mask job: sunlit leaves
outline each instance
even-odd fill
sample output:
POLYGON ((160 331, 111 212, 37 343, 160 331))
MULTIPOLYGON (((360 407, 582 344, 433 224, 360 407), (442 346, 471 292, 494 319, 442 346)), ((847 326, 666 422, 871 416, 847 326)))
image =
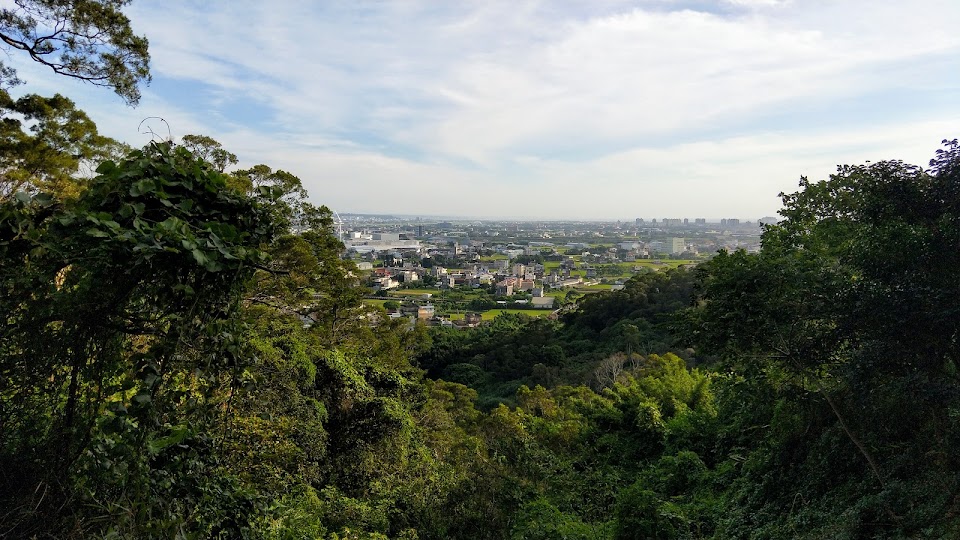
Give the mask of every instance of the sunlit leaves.
POLYGON ((76 198, 82 190, 91 165, 105 159, 116 158, 126 150, 126 146, 99 134, 95 125, 84 112, 77 109, 71 100, 58 94, 48 99, 31 93, 14 101, 5 90, 0 89, 0 200, 6 199, 21 191, 35 193, 42 191, 59 199, 76 198))

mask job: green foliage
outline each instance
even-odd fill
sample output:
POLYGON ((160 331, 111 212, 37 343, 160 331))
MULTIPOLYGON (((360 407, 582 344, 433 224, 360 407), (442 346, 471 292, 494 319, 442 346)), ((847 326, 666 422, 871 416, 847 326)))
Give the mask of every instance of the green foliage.
POLYGON ((641 539, 672 540, 677 538, 677 530, 671 521, 671 517, 668 505, 657 496, 653 491, 644 488, 639 481, 621 492, 618 498, 616 509, 616 524, 613 538, 626 540, 641 539))
MULTIPOLYGON (((317 208, 306 201, 307 193, 298 177, 286 171, 273 169, 266 165, 259 164, 249 169, 231 172, 232 184, 241 191, 252 194, 258 193, 269 194, 272 201, 276 220, 285 222, 287 226, 299 229, 327 229, 332 223, 329 210, 325 208, 317 208)), ((225 158, 218 142, 211 139, 200 145, 195 139, 186 142, 199 149, 204 145, 203 153, 218 161, 218 165, 232 162, 229 152, 225 158)))
POLYGON ((785 220, 766 228, 760 254, 722 254, 701 267, 700 304, 689 313, 695 340, 745 377, 763 377, 764 383, 732 380, 756 406, 731 413, 731 420, 768 431, 762 446, 725 432, 724 438, 752 449, 733 499, 739 509, 724 526, 725 535, 737 536, 757 527, 774 537, 796 537, 801 529, 811 537, 915 536, 956 526, 951 518, 929 520, 956 500, 958 486, 953 464, 959 456, 945 441, 956 425, 955 411, 960 397, 954 365, 957 361, 957 259, 939 248, 960 239, 957 186, 960 155, 956 141, 947 142, 927 171, 898 161, 842 167, 825 182, 801 181, 802 192, 783 196, 785 220), (914 505, 904 494, 929 489, 921 484, 936 476, 945 495, 914 505), (786 512, 791 516, 789 528, 775 527, 769 517, 786 512))
POLYGON ((635 277, 622 291, 589 295, 559 321, 504 314, 477 330, 426 329, 366 307, 353 263, 341 259, 330 210, 310 204, 297 176, 261 165, 224 175, 232 155, 209 137, 189 136, 184 147, 155 143, 119 162, 105 161, 88 183, 73 180, 78 159, 94 159, 104 142, 68 100, 32 98, 8 106, 37 121, 32 142, 17 122, 7 122, 8 171, 22 171, 33 147, 43 168, 0 204, 0 442, 0 535, 19 537, 244 538, 943 538, 957 536, 960 493, 960 419, 957 386, 958 257, 939 248, 960 243, 960 146, 951 141, 926 171, 897 162, 840 168, 837 175, 784 197, 784 221, 765 230, 760 254, 722 253, 693 273, 681 270, 635 277))
POLYGON ((84 112, 77 109, 72 101, 58 94, 49 99, 32 94, 13 100, 6 91, 0 89, 0 200, 8 200, 21 191, 32 193, 45 192, 61 199, 76 198, 83 186, 83 181, 76 176, 93 163, 117 157, 127 147, 99 134, 95 125, 84 112))
POLYGON ((602 525, 594 526, 582 522, 576 517, 562 512, 544 499, 538 499, 524 505, 518 513, 516 522, 511 533, 511 538, 519 539, 544 540, 551 540, 560 538, 574 540, 597 540, 608 538, 607 527, 602 525))
POLYGON ((493 537, 511 534, 516 537, 611 537, 616 524, 618 492, 639 478, 653 479, 665 476, 673 480, 662 484, 649 483, 664 500, 673 500, 668 508, 676 527, 706 532, 712 530, 716 504, 710 484, 712 477, 706 465, 690 450, 661 460, 671 421, 689 415, 713 418, 712 397, 708 385, 697 371, 688 371, 679 358, 671 355, 647 358, 647 366, 599 394, 586 387, 559 386, 553 389, 521 387, 515 397, 517 408, 499 406, 485 416, 472 415, 462 425, 469 433, 479 421, 481 439, 494 463, 501 464, 481 477, 491 483, 491 472, 505 479, 499 493, 499 512, 514 516, 512 524, 493 537), (678 501, 685 487, 695 488, 700 494, 678 501))
POLYGON ((601 332, 613 324, 628 319, 641 319, 652 325, 666 327, 671 321, 670 315, 680 309, 689 306, 693 289, 693 273, 680 269, 675 269, 664 273, 644 274, 635 276, 626 282, 624 289, 607 294, 596 294, 587 296, 579 305, 579 309, 566 317, 566 322, 572 326, 583 331, 601 332))
MULTIPOLYGON (((94 84, 111 88, 129 104, 136 104, 141 96, 137 84, 150 81, 148 45, 146 38, 135 35, 130 27, 130 20, 120 11, 130 0, 18 0, 0 9, 0 39, 11 49, 22 51, 33 60, 50 68, 56 73, 94 84)), ((14 70, 0 63, 0 87, 19 83, 14 70)))
POLYGON ((416 519, 429 523, 441 521, 432 494, 441 498, 465 478, 447 465, 441 475, 424 442, 436 439, 414 423, 413 410, 424 405, 418 374, 406 360, 428 341, 419 328, 409 332, 401 321, 359 318, 361 293, 324 220, 324 208, 312 215, 318 227, 299 234, 285 232, 290 214, 276 206, 284 193, 274 189, 255 189, 255 197, 229 189, 226 178, 183 148, 162 144, 134 153, 121 164, 104 163, 88 189, 75 201, 57 202, 45 195, 21 195, 0 208, 3 302, 9 323, 0 338, 3 469, 18 472, 4 477, 3 504, 21 510, 4 515, 3 530, 25 535, 68 528, 86 534, 169 537, 176 531, 201 537, 293 534, 291 529, 344 535, 409 535, 404 523, 416 519), (319 494, 320 514, 309 519, 302 512, 316 505, 312 493, 319 494), (69 509, 51 521, 50 512, 56 507, 69 509))
POLYGON ((500 315, 490 324, 467 332, 441 328, 432 330, 433 345, 417 358, 417 363, 431 375, 469 384, 480 392, 485 408, 501 403, 512 404, 512 395, 521 384, 551 386, 562 383, 587 384, 602 386, 611 384, 631 358, 640 358, 641 354, 673 352, 689 356, 686 352, 676 348, 673 333, 677 311, 688 306, 692 298, 694 274, 685 270, 632 278, 623 290, 589 295, 576 310, 565 315, 562 323, 546 319, 535 319, 514 315, 500 315), (468 379, 465 363, 475 366, 468 379))
POLYGON ((324 505, 315 489, 308 486, 300 485, 281 497, 273 506, 270 513, 263 517, 258 525, 258 531, 265 540, 298 540, 308 538, 326 538, 327 529, 322 522, 322 517, 324 513, 324 505))
POLYGON ((505 318, 475 332, 435 331, 433 348, 418 359, 432 373, 474 386, 483 394, 477 403, 494 407, 479 423, 487 451, 498 467, 501 513, 514 517, 508 530, 517 537, 582 537, 593 532, 621 538, 808 538, 951 537, 957 533, 956 509, 960 485, 956 473, 957 393, 956 261, 937 247, 957 243, 958 144, 950 141, 926 171, 897 162, 842 168, 828 182, 803 182, 803 192, 784 196, 786 220, 766 229, 760 254, 722 253, 694 273, 643 276, 621 293, 591 296, 559 324, 537 327, 526 320, 505 318), (693 361, 710 360, 711 373, 689 368, 682 356, 637 354, 671 346, 678 329, 699 349, 693 361), (539 377, 578 382, 594 367, 594 388, 519 386, 514 398, 505 397, 511 388, 539 377), (556 364, 542 361, 548 347, 559 347, 556 364), (696 303, 686 301, 696 279, 696 303))
POLYGON ((221 143, 208 136, 202 135, 183 135, 181 144, 195 156, 200 159, 212 165, 215 170, 222 173, 227 167, 238 163, 238 159, 236 155, 228 151, 222 147, 221 143))
MULTIPOLYGON (((229 475, 210 475, 219 462, 210 452, 214 441, 201 427, 217 420, 217 388, 234 378, 246 355, 232 314, 254 267, 266 256, 258 247, 276 232, 257 202, 224 188, 224 179, 181 150, 156 144, 120 163, 105 162, 87 190, 74 202, 55 206, 49 197, 19 198, 3 207, 0 223, 0 284, 8 323, 0 337, 0 393, 5 421, 1 444, 4 469, 18 472, 5 478, 10 502, 55 488, 50 505, 75 496, 97 507, 122 529, 158 535, 184 521, 197 530, 237 530, 236 515, 244 506, 237 501, 250 499, 229 475), (82 480, 72 488, 70 478, 82 480), (221 495, 210 498, 210 488, 221 495), (193 420, 184 424, 187 412, 193 420)), ((27 515, 18 527, 57 526, 35 522, 27 515)))

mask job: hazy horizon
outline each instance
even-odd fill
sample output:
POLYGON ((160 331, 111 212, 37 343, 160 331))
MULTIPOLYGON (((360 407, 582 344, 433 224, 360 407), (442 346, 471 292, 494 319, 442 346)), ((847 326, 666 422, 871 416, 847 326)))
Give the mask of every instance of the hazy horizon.
POLYGON ((753 217, 729 216, 712 218, 703 216, 680 216, 648 217, 638 216, 631 218, 543 218, 516 216, 496 217, 477 215, 446 215, 412 214, 388 212, 380 212, 374 213, 345 211, 337 213, 342 216, 356 216, 393 218, 405 220, 415 220, 419 218, 423 220, 425 225, 433 222, 452 221, 477 221, 508 222, 512 221, 521 222, 599 222, 610 223, 621 222, 627 224, 634 224, 637 218, 643 218, 646 225, 652 224, 651 219, 657 219, 657 224, 660 224, 662 219, 667 218, 672 219, 677 218, 682 219, 686 218, 690 220, 689 225, 695 225, 694 219, 704 218, 708 224, 714 223, 720 224, 722 219, 739 219, 741 224, 747 221, 755 222, 760 219, 772 217, 782 219, 779 215, 768 215, 753 217))

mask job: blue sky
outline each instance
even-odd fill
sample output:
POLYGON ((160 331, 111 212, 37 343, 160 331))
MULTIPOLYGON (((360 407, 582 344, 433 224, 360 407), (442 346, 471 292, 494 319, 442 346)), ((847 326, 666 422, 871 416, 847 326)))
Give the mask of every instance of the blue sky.
POLYGON ((149 38, 154 80, 137 108, 129 108, 108 91, 52 76, 14 56, 8 59, 29 83, 19 90, 67 94, 92 116, 104 133, 138 146, 149 140, 136 129, 144 117, 164 117, 174 138, 191 133, 211 135, 240 157, 242 167, 262 163, 300 175, 314 200, 343 213, 352 212, 560 219, 615 219, 689 217, 754 219, 777 212, 780 191, 795 191, 800 175, 824 179, 837 164, 896 159, 925 165, 943 138, 960 137, 960 1, 813 0, 623 1, 614 0, 329 2, 273 1, 192 2, 137 0, 127 10, 136 32, 149 38))

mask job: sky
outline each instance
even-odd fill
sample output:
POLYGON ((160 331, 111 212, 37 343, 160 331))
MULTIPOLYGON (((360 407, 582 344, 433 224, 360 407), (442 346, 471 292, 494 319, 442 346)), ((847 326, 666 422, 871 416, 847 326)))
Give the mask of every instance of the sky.
POLYGON ((658 0, 300 1, 219 1, 135 0, 126 10, 135 32, 149 38, 153 80, 135 109, 107 90, 53 75, 17 56, 6 59, 28 83, 17 90, 69 96, 96 121, 102 133, 139 147, 148 142, 142 120, 156 132, 176 139, 186 134, 207 134, 238 155, 242 168, 261 163, 299 175, 314 201, 339 212, 525 219, 757 218, 777 213, 780 192, 796 192, 800 176, 823 180, 840 165, 895 159, 925 166, 944 138, 960 138, 960 3, 955 0, 658 0))

